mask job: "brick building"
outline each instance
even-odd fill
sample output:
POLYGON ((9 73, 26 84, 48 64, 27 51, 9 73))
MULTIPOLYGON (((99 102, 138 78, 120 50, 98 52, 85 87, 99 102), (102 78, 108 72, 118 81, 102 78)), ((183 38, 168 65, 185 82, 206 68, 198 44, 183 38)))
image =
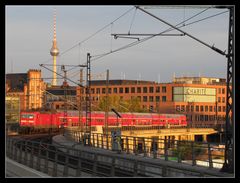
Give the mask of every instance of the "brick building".
MULTIPOLYGON (((187 115, 189 123, 195 126, 213 126, 225 124, 226 100, 226 80, 217 78, 195 77, 182 77, 178 78, 174 78, 172 83, 158 83, 150 81, 124 80, 109 80, 108 93, 109 97, 118 95, 122 100, 132 100, 135 96, 139 98, 142 107, 150 112, 161 113, 182 113, 187 115)), ((93 80, 91 83, 91 99, 93 104, 97 105, 102 97, 106 96, 106 80, 93 80)), ((82 100, 86 100, 85 95, 83 90, 82 100)), ((77 96, 79 96, 79 87, 78 89, 77 96)))
POLYGON ((46 86, 47 85, 43 82, 41 74, 41 70, 30 69, 27 73, 16 73, 6 74, 6 80, 5 87, 6 97, 19 97, 20 103, 20 110, 34 109, 38 109, 42 107, 43 101, 43 96, 46 86))

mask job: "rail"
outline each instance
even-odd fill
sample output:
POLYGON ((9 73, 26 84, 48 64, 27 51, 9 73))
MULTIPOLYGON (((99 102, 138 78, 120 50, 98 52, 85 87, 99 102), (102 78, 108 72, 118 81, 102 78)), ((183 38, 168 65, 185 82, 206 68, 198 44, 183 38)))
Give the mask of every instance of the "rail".
MULTIPOLYGON (((191 141, 177 140, 165 138, 164 139, 156 138, 137 137, 129 136, 123 136, 123 135, 119 138, 113 137, 109 134, 92 133, 90 138, 91 140, 90 146, 103 149, 118 151, 119 153, 124 152, 128 154, 133 154, 137 156, 150 157, 156 159, 162 159, 166 161, 170 161, 187 164, 191 164, 193 166, 201 166, 215 169, 221 169, 223 165, 224 161, 224 153, 225 147, 220 145, 213 144, 205 142, 197 142, 191 141)), ((68 139, 74 141, 79 144, 85 144, 84 133, 76 130, 71 130, 67 129, 65 135, 68 139)))
POLYGON ((54 177, 87 177, 91 176, 96 177, 167 177, 171 176, 199 177, 211 176, 216 177, 220 176, 225 177, 230 175, 210 170, 203 170, 195 169, 191 166, 179 166, 182 168, 179 168, 175 165, 169 164, 169 162, 164 163, 160 163, 152 159, 133 156, 122 156, 122 154, 91 151, 82 149, 77 149, 72 147, 60 146, 34 141, 26 140, 25 139, 21 140, 12 138, 6 138, 6 155, 11 159, 25 165, 54 177))

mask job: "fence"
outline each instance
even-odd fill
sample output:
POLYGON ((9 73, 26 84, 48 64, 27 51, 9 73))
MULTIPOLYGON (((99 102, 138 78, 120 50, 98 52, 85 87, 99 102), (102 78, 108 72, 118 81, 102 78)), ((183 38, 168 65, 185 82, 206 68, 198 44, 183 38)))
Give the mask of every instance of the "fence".
POLYGON ((6 145, 6 155, 10 158, 18 162, 54 177, 86 177, 90 176, 107 177, 135 177, 139 176, 144 177, 168 177, 174 176, 195 177, 212 176, 216 177, 221 176, 227 176, 223 174, 215 171, 208 170, 204 171, 191 168, 191 166, 181 166, 180 170, 178 166, 165 163, 161 163, 157 162, 153 159, 144 159, 141 157, 134 156, 134 158, 131 157, 121 156, 121 154, 110 154, 98 152, 93 152, 62 146, 58 146, 34 141, 14 139, 15 138, 7 138, 6 145))
MULTIPOLYGON (((94 147, 99 148, 110 150, 116 150, 113 145, 117 143, 120 148, 117 150, 129 154, 134 154, 138 156, 149 157, 161 159, 168 161, 174 161, 174 162, 190 164, 194 166, 203 166, 211 168, 222 168, 224 161, 224 154, 225 146, 218 146, 213 144, 201 142, 187 141, 182 141, 166 138, 162 139, 156 138, 136 137, 128 136, 121 136, 120 140, 114 139, 110 134, 91 133, 90 141, 90 145, 94 147)), ((65 136, 69 139, 81 144, 86 144, 86 140, 83 132, 75 130, 67 130, 65 136)))

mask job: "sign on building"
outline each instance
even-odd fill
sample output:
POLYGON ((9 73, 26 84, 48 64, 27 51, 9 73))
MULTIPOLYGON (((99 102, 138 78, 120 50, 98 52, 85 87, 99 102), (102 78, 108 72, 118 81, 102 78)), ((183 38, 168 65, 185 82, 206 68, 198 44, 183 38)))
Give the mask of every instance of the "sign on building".
POLYGON ((173 90, 173 98, 174 102, 216 102, 216 89, 214 88, 207 88, 189 87, 174 87, 173 90))

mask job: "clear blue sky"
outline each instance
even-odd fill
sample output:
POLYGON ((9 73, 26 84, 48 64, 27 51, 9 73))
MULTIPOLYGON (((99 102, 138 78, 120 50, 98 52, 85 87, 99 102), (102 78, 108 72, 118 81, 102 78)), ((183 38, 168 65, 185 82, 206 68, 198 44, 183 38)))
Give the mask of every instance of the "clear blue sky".
MULTIPOLYGON (((133 7, 134 6, 6 6, 6 73, 25 73, 30 69, 41 69, 43 73, 43 77, 51 77, 51 73, 38 65, 42 63, 51 64, 51 57, 49 52, 52 46, 53 32, 53 8, 56 7, 57 11, 57 42, 60 54, 74 45, 88 37, 133 7)), ((169 37, 159 36, 127 49, 114 53, 92 62, 92 73, 95 77, 103 73, 108 69, 110 70, 110 79, 138 79, 165 82, 172 82, 173 72, 177 76, 196 76, 217 77, 226 78, 227 63, 226 58, 207 47, 186 36, 177 37, 175 36, 169 37)), ((135 10, 133 10, 98 34, 79 46, 57 58, 57 64, 82 64, 86 62, 88 52, 92 55, 102 54, 118 48, 134 41, 133 39, 115 39, 109 34, 114 33, 134 33, 158 33, 168 28, 168 26, 137 9, 130 31, 130 27, 135 10)), ((228 30, 228 12, 210 19, 181 28, 181 29, 205 42, 222 50, 227 50, 228 30)), ((158 9, 148 9, 148 11, 174 25, 186 19, 203 10, 204 9, 171 9, 162 8, 158 9)), ((210 9, 186 23, 225 11, 225 9, 210 9)), ((75 80, 77 80, 76 69, 68 73, 75 80)), ((168 33, 178 33, 176 30, 168 33)))

